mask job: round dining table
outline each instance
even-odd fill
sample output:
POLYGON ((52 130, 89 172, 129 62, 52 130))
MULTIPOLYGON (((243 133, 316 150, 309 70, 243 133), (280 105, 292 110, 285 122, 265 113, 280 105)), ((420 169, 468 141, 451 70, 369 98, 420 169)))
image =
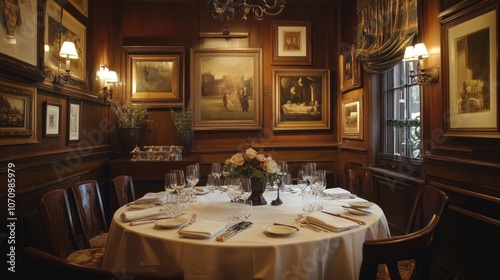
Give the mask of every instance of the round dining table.
MULTIPOLYGON (((301 227, 295 222, 298 215, 303 214, 300 191, 293 192, 285 191, 279 193, 283 204, 275 206, 269 203, 277 197, 277 192, 268 190, 263 194, 267 201, 267 205, 252 206, 249 220, 254 224, 223 242, 216 240, 215 236, 203 239, 186 238, 178 233, 178 228, 166 229, 157 227, 154 222, 138 225, 131 225, 120 218, 121 214, 131 210, 126 206, 121 207, 114 213, 109 232, 103 263, 103 267, 116 270, 121 273, 140 271, 165 271, 172 272, 183 271, 185 279, 346 279, 358 279, 362 258, 362 247, 365 240, 386 238, 390 236, 388 224, 383 212, 376 204, 365 209, 372 213, 364 215, 356 215, 346 212, 345 206, 354 201, 365 201, 361 198, 334 198, 326 196, 323 203, 323 210, 364 221, 365 225, 339 232, 319 232, 307 227, 301 227), (276 222, 298 227, 299 231, 285 235, 270 234, 265 230, 276 222)), ((188 219, 195 213, 198 219, 234 223, 227 219, 235 213, 235 203, 232 203, 226 193, 218 191, 196 196, 196 201, 185 204, 183 217, 188 219)))

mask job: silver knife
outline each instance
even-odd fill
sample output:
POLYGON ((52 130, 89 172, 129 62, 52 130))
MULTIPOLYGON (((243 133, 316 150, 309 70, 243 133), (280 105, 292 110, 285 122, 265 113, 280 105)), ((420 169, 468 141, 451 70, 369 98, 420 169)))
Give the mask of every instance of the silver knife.
POLYGON ((216 237, 216 240, 222 242, 232 237, 240 232, 244 230, 253 224, 254 223, 250 222, 246 221, 247 222, 243 222, 243 224, 233 230, 230 230, 216 237))
POLYGON ((325 211, 320 211, 323 213, 338 217, 353 221, 354 222, 358 223, 360 225, 364 225, 367 224, 363 221, 352 218, 338 214, 334 213, 327 212, 325 211))

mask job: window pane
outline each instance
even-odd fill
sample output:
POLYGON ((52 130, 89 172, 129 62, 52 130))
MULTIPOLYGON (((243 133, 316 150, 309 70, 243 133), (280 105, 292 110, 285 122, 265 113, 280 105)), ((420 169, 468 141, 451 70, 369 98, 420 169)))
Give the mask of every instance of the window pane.
POLYGON ((386 73, 386 90, 384 99, 386 111, 386 115, 383 123, 388 124, 384 138, 384 153, 392 154, 405 157, 416 158, 420 158, 420 88, 418 85, 411 83, 407 73, 406 64, 402 62, 386 73))

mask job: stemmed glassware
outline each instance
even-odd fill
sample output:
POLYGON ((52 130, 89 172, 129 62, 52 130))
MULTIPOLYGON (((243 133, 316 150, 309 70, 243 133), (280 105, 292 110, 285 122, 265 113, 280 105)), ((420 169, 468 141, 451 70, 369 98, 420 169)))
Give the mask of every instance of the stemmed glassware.
POLYGON ((210 190, 208 191, 212 193, 214 192, 214 186, 215 184, 214 180, 215 180, 213 175, 212 174, 208 174, 207 177, 206 187, 210 190))
POLYGON ((216 187, 219 188, 221 187, 220 180, 220 178, 222 174, 222 164, 220 163, 212 163, 211 169, 211 173, 214 177, 216 180, 216 187))
POLYGON ((270 203, 273 205, 279 205, 283 204, 282 200, 281 200, 279 195, 280 193, 280 189, 283 188, 284 183, 284 179, 288 172, 288 165, 286 161, 283 161, 278 163, 278 179, 279 181, 277 191, 277 198, 270 203))
POLYGON ((316 210, 322 210, 323 208, 323 191, 325 190, 326 186, 326 171, 324 170, 319 170, 314 172, 313 173, 313 181, 311 184, 311 188, 313 191, 316 197, 316 210))
POLYGON ((191 187, 192 194, 192 198, 194 199, 195 191, 195 189, 194 189, 196 185, 199 181, 200 177, 199 171, 199 167, 197 165, 193 164, 194 165, 188 165, 186 168, 186 179, 188 183, 189 187, 191 187))
POLYGON ((178 202, 179 202, 183 188, 185 187, 185 181, 186 183, 184 172, 183 170, 171 170, 170 173, 174 174, 173 180, 174 180, 173 184, 173 188, 176 190, 177 194, 177 198, 178 202))
MULTIPOLYGON (((231 200, 231 202, 234 202, 234 207, 236 211, 235 211, 236 213, 238 208, 237 201, 241 196, 242 194, 241 185, 241 180, 238 178, 228 178, 227 189, 226 193, 231 200)), ((239 219, 239 216, 240 215, 236 214, 231 217, 227 218, 230 220, 235 220, 239 219)))
POLYGON ((252 193, 251 180, 252 179, 244 177, 246 178, 241 178, 241 194, 240 198, 244 201, 242 201, 243 205, 243 212, 240 216, 244 219, 248 219, 250 215, 251 211, 249 211, 248 207, 251 207, 251 201, 248 201, 248 199, 252 193))

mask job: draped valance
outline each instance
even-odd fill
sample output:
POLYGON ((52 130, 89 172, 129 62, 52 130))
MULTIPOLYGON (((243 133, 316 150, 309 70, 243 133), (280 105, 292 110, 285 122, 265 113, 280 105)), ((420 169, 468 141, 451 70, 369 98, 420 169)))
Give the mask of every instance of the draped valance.
POLYGON ((356 56, 367 73, 380 74, 390 69, 400 62, 404 54, 405 48, 412 43, 413 38, 418 32, 417 0, 357 0, 358 30, 358 47, 356 52, 356 56))

